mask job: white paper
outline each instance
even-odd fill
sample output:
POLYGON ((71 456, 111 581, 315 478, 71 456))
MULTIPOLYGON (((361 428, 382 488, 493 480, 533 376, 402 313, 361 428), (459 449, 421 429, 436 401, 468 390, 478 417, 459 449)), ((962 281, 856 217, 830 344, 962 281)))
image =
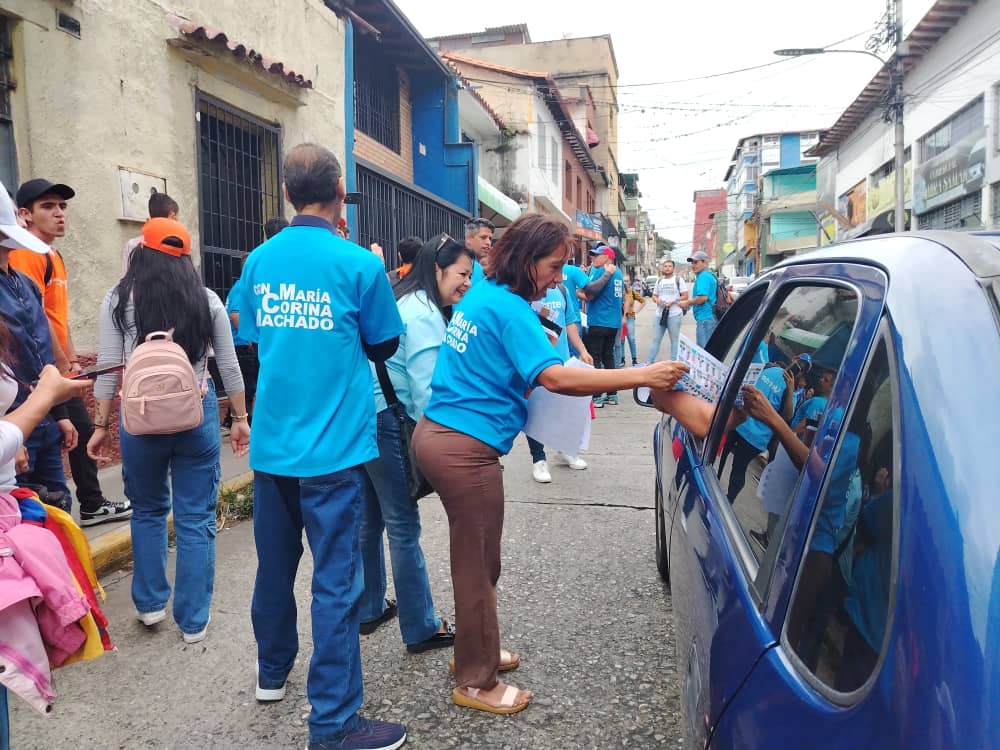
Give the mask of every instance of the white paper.
POLYGON ((675 386, 675 390, 687 391, 711 403, 717 402, 728 375, 728 368, 704 349, 682 334, 679 339, 677 360, 688 364, 690 371, 684 374, 675 386))
POLYGON ((741 388, 736 397, 734 405, 736 409, 742 409, 744 404, 742 389, 743 386, 756 386, 757 381, 765 368, 765 365, 761 363, 751 363, 747 371, 741 384, 741 388))
MULTIPOLYGON (((590 396, 569 396, 553 393, 539 386, 533 390, 528 400, 528 414, 524 429, 524 433, 536 440, 547 448, 559 451, 569 456, 577 456, 582 451, 588 448, 591 428, 590 396)), ((574 357, 564 363, 567 367, 593 369, 574 357)))

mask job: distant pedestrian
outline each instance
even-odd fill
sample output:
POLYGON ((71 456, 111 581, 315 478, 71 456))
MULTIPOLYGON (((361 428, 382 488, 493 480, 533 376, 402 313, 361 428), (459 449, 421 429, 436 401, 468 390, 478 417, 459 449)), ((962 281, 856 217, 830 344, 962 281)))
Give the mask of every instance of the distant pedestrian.
POLYGON ((661 276, 657 281, 652 294, 652 299, 656 306, 650 349, 647 361, 651 363, 656 361, 665 333, 670 337, 670 359, 675 360, 677 356, 681 323, 683 319, 684 309, 680 303, 688 298, 687 284, 675 272, 675 263, 671 260, 666 260, 661 267, 661 276))
POLYGON ((369 634, 398 613, 400 632, 409 652, 416 653, 454 645, 454 627, 436 615, 425 560, 420 544, 421 526, 419 509, 408 493, 407 448, 401 430, 401 420, 419 421, 431 396, 431 378, 453 309, 471 286, 473 252, 443 233, 422 246, 410 273, 397 283, 393 291, 405 329, 395 354, 386 362, 384 374, 373 373, 379 455, 364 465, 370 480, 362 514, 360 540, 366 585, 360 602, 361 634, 369 634), (387 585, 383 541, 384 531, 388 536, 396 603, 386 599, 387 585), (397 402, 390 406, 379 380, 387 375, 397 402))
POLYGON ((440 496, 449 520, 451 567, 456 610, 455 672, 457 683, 451 698, 458 705, 498 714, 511 714, 526 708, 533 694, 498 681, 496 673, 517 668, 521 656, 501 649, 496 596, 500 571, 504 500, 500 456, 508 452, 517 434, 523 430, 527 414, 527 391, 540 385, 554 392, 577 396, 641 385, 670 389, 686 368, 678 363, 661 363, 648 368, 609 371, 564 367, 531 305, 561 280, 571 238, 565 225, 553 218, 529 212, 511 224, 492 250, 485 280, 472 286, 449 325, 432 380, 431 400, 412 437, 417 463, 440 496))
POLYGON ((244 265, 239 305, 241 336, 258 344, 260 370, 254 429, 263 438, 252 442, 250 464, 254 472, 254 525, 258 562, 251 614, 257 646, 257 700, 281 700, 299 648, 294 583, 301 555, 303 528, 312 553, 312 659, 307 684, 310 749, 399 747, 406 738, 405 726, 359 717, 363 694, 359 626, 363 579, 358 537, 367 479, 364 464, 378 456, 375 413, 369 361, 385 361, 395 353, 403 328, 382 261, 375 254, 339 237, 335 229, 347 194, 339 161, 326 147, 305 143, 290 149, 283 162, 284 195, 297 212, 290 226, 255 250, 244 265))
POLYGON ((703 251, 697 251, 688 260, 696 276, 691 297, 679 303, 682 308, 693 310, 693 316, 696 323, 696 341, 698 345, 704 347, 708 342, 718 323, 713 308, 717 300, 718 283, 717 278, 709 268, 709 256, 703 251))
MULTIPOLYGON (((589 280, 584 292, 588 299, 588 332, 586 341, 587 349, 592 355, 597 367, 607 369, 617 369, 617 363, 614 357, 614 346, 625 324, 624 303, 624 282, 622 274, 615 264, 615 251, 601 242, 596 242, 590 249, 592 264, 589 280)), ((609 391, 605 394, 599 394, 594 397, 594 407, 601 408, 606 404, 618 405, 617 391, 609 391)))
MULTIPOLYGON (((626 339, 628 345, 630 357, 629 366, 635 366, 639 364, 635 334, 636 315, 646 306, 646 299, 641 292, 641 283, 637 288, 635 282, 625 291, 624 307, 625 311, 626 339)), ((621 363, 624 367, 623 358, 621 363)))
POLYGON ((265 240, 272 238, 285 228, 289 226, 289 222, 282 217, 274 217, 269 219, 264 223, 263 230, 265 240))
MULTIPOLYGON (((148 212, 149 218, 162 218, 177 219, 179 214, 179 206, 169 195, 163 192, 154 192, 150 197, 148 203, 148 212)), ((126 244, 123 251, 121 269, 122 277, 127 272, 133 251, 142 242, 142 236, 140 235, 129 240, 126 244)))
MULTIPOLYGON (((131 526, 134 567, 132 595, 138 618, 147 627, 164 620, 171 589, 166 572, 168 535, 167 519, 172 509, 176 546, 176 570, 173 595, 173 615, 186 643, 196 643, 207 637, 214 580, 216 512, 220 467, 220 439, 217 397, 211 379, 206 376, 209 349, 214 350, 229 397, 241 414, 235 415, 230 440, 235 455, 245 455, 250 435, 243 395, 243 386, 224 306, 215 293, 205 287, 191 259, 191 235, 178 221, 157 217, 144 224, 142 242, 135 250, 127 273, 102 301, 98 318, 98 368, 131 361, 133 350, 155 332, 172 331, 173 340, 183 349, 203 387, 203 419, 198 427, 171 434, 130 434, 123 424, 119 433, 125 489, 134 509, 131 526)), ((92 459, 102 460, 110 439, 112 401, 118 390, 118 374, 100 375, 94 386, 95 408, 94 431, 86 448, 92 459)))
POLYGON ((394 285, 406 277, 412 268, 414 261, 424 244, 422 238, 415 236, 409 236, 400 241, 397 245, 397 256, 399 264, 397 268, 389 273, 390 282, 394 285))
POLYGON ((495 227, 493 223, 481 217, 477 217, 467 222, 465 226, 465 246, 474 252, 476 258, 473 269, 472 282, 474 285, 485 277, 484 267, 493 244, 493 236, 495 227))

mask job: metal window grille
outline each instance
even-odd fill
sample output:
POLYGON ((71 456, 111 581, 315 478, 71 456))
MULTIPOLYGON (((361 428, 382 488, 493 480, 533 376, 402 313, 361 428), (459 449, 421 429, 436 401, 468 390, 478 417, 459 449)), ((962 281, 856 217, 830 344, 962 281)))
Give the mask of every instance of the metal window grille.
POLYGON ((239 277, 244 257, 263 240, 263 224, 267 219, 282 216, 280 160, 280 125, 266 123, 209 97, 198 94, 198 138, 200 225, 202 262, 201 267, 205 284, 224 299, 235 280, 239 277))
POLYGON ((387 268, 391 270, 399 265, 396 247, 400 240, 411 235, 427 240, 440 233, 447 233, 459 242, 464 242, 464 225, 469 217, 437 203, 425 196, 364 167, 357 166, 357 191, 362 195, 358 207, 358 243, 363 247, 369 247, 373 243, 377 243, 384 249, 387 268))
POLYGON ((354 91, 355 127, 381 144, 397 153, 401 151, 400 101, 399 74, 394 64, 386 58, 384 50, 374 43, 358 39, 355 48, 355 74, 354 91))
POLYGON ((975 192, 918 216, 919 229, 951 229, 966 226, 979 226, 982 214, 982 191, 975 192))
POLYGON ((0 15, 0 178, 6 186, 16 186, 18 182, 17 177, 16 154, 12 116, 11 93, 15 87, 12 71, 12 63, 14 55, 10 31, 10 20, 5 16, 0 15))

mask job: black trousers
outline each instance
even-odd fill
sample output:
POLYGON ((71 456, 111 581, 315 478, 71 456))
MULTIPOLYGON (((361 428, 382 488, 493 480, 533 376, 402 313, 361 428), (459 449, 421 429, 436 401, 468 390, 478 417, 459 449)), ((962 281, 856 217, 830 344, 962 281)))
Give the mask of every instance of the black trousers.
POLYGON ((98 468, 96 462, 87 455, 87 444, 94 431, 92 421, 85 402, 82 397, 76 397, 66 403, 69 418, 78 433, 78 442, 76 448, 68 454, 72 477, 76 486, 77 499, 82 510, 90 512, 96 511, 105 501, 98 479, 98 468))
MULTIPOLYGON (((594 361, 596 367, 602 369, 617 369, 617 364, 614 357, 614 346, 617 338, 620 334, 620 328, 616 328, 591 325, 588 330, 585 344, 594 361)), ((617 391, 608 391, 607 396, 617 395, 617 391)))
POLYGON ((732 454, 733 460, 728 486, 727 497, 732 504, 745 486, 747 469, 754 458, 762 451, 751 444, 735 431, 730 431, 727 437, 725 449, 721 460, 719 474, 723 470, 728 456, 732 454))

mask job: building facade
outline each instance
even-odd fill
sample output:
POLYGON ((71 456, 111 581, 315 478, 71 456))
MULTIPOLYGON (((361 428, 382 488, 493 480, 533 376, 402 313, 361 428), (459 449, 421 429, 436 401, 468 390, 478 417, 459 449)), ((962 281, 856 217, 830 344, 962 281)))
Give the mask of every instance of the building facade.
MULTIPOLYGON (((1000 24, 1000 4, 973 0, 942 0, 934 4, 905 40, 904 85, 904 131, 905 135, 904 196, 908 228, 919 229, 947 229, 1000 226, 1000 79, 995 62, 1000 46, 995 30, 1000 24)), ((894 126, 883 121, 879 104, 890 85, 885 68, 874 77, 810 154, 823 158, 818 167, 818 200, 821 213, 821 243, 893 230, 895 202, 894 126)))
POLYGON ((710 265, 715 268, 719 268, 723 259, 719 246, 718 238, 715 231, 715 223, 714 215, 725 211, 727 206, 726 189, 721 189, 696 190, 693 195, 693 200, 695 204, 695 215, 691 249, 692 253, 702 251, 708 254, 711 260, 710 265))
POLYGON ((816 216, 816 163, 795 167, 772 170, 764 174, 761 180, 760 203, 748 223, 756 224, 755 232, 759 238, 758 250, 747 253, 738 269, 748 276, 774 265, 784 259, 816 247, 818 224, 816 216))

